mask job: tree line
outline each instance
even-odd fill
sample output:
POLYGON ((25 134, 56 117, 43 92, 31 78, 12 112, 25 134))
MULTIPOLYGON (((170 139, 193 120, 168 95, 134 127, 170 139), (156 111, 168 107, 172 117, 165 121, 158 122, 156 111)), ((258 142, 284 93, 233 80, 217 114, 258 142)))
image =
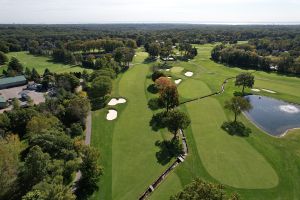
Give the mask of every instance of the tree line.
MULTIPOLYGON (((269 47, 269 45, 264 46, 264 48, 260 45, 263 41, 256 43, 252 42, 247 44, 226 45, 226 44, 217 45, 211 52, 211 57, 214 61, 222 63, 233 66, 236 66, 248 69, 262 70, 267 71, 276 71, 280 73, 300 74, 300 51, 299 46, 292 46, 284 48, 285 45, 276 45, 276 46, 269 44, 273 47, 269 47)), ((278 40, 276 44, 281 44, 278 40)))

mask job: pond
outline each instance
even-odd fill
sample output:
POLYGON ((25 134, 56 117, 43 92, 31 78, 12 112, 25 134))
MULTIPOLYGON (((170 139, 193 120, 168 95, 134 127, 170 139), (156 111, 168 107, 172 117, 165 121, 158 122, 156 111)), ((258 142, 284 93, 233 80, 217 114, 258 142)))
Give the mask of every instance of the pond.
POLYGON ((249 100, 253 107, 253 109, 248 112, 245 112, 245 115, 251 120, 259 127, 268 133, 274 136, 280 136, 290 129, 296 128, 300 128, 300 106, 298 105, 288 103, 283 101, 268 97, 255 95, 250 95, 246 97, 249 100))

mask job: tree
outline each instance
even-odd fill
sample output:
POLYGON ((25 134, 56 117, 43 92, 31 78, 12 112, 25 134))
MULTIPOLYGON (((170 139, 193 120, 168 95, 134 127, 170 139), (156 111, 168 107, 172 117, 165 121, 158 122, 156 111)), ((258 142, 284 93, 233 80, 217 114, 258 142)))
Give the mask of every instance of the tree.
POLYGON ((245 87, 252 88, 254 84, 254 76, 250 73, 242 73, 236 76, 236 78, 235 85, 238 86, 242 86, 242 93, 244 96, 244 89, 245 87))
POLYGON ((39 82, 40 80, 40 76, 36 69, 34 68, 33 67, 31 74, 31 80, 33 80, 35 82, 39 82))
POLYGON ((97 98, 101 97, 102 98, 108 94, 111 93, 112 89, 112 81, 109 77, 103 76, 99 76, 93 80, 89 89, 89 96, 92 98, 97 98))
POLYGON ((252 107, 250 103, 247 99, 243 98, 244 97, 236 96, 238 97, 233 97, 230 101, 226 101, 225 104, 224 108, 229 110, 233 112, 234 114, 234 122, 238 121, 237 120, 237 116, 241 114, 241 112, 246 111, 248 111, 253 108, 252 107))
POLYGON ((22 182, 25 187, 25 188, 29 188, 43 180, 48 174, 47 170, 50 162, 50 157, 48 153, 43 153, 42 149, 38 146, 33 146, 29 151, 28 155, 26 156, 24 165, 21 169, 20 175, 22 180, 22 182))
POLYGON ((91 109, 89 100, 87 98, 77 97, 69 100, 66 106, 66 110, 64 120, 67 123, 65 124, 70 124, 78 122, 80 122, 82 126, 85 126, 85 120, 90 110, 91 109))
POLYGON ((173 83, 169 78, 165 77, 161 77, 155 80, 155 85, 158 90, 161 91, 168 86, 173 85, 173 83))
POLYGON ((135 40, 129 39, 126 41, 126 46, 130 48, 135 49, 137 48, 137 44, 135 40))
POLYGON ((179 97, 176 85, 175 84, 171 84, 167 86, 164 89, 160 90, 160 98, 161 102, 163 102, 167 110, 168 113, 169 109, 174 108, 179 105, 179 97))
POLYGON ((4 52, 0 51, 0 65, 4 65, 7 61, 8 63, 8 58, 5 54, 4 52))
POLYGON ((24 77, 25 75, 26 79, 31 80, 32 76, 32 74, 31 70, 27 67, 25 68, 24 77))
POLYGON ((190 184, 185 187, 182 191, 175 195, 170 198, 170 200, 190 200, 194 199, 201 200, 233 200, 233 199, 237 200, 239 199, 237 195, 227 198, 224 191, 224 187, 222 185, 205 182, 198 178, 197 178, 190 184))
POLYGON ((80 179, 77 184, 77 189, 75 193, 79 199, 85 199, 89 196, 96 190, 98 190, 98 186, 97 185, 101 175, 102 175, 102 168, 98 165, 99 155, 95 148, 86 146, 84 146, 82 150, 82 162, 80 168, 81 173, 82 175, 80 179))
POLYGON ((9 135, 5 137, 0 139, 0 153, 1 157, 0 162, 0 199, 6 199, 2 197, 9 191, 14 188, 13 187, 14 183, 17 178, 18 169, 20 164, 19 159, 19 155, 22 149, 22 146, 18 136, 14 135, 9 135))
POLYGON ((61 124, 59 120, 55 116, 49 115, 40 114, 36 116, 34 116, 27 122, 26 129, 26 133, 31 135, 40 134, 43 130, 47 130, 52 128, 57 129, 61 128, 61 124))
POLYGON ((80 84, 80 82, 78 78, 72 74, 68 73, 64 73, 62 74, 56 74, 56 83, 57 87, 59 87, 71 92, 75 91, 75 90, 80 84))
POLYGON ((113 56, 116 62, 118 62, 122 65, 128 67, 129 67, 129 63, 132 62, 133 58, 135 54, 135 53, 134 49, 126 47, 119 47, 115 49, 113 53, 113 56))
POLYGON ((160 53, 161 49, 159 43, 153 42, 155 43, 152 43, 149 45, 148 52, 151 57, 157 57, 160 53))
POLYGON ((183 129, 182 130, 188 127, 191 122, 189 118, 185 113, 178 110, 171 110, 173 111, 169 111, 167 115, 166 125, 169 131, 174 134, 174 138, 178 137, 177 136, 177 133, 179 129, 183 129))
POLYGON ((8 70, 7 68, 8 73, 11 71, 16 73, 14 74, 21 74, 23 71, 23 66, 19 61, 17 58, 13 57, 12 57, 8 65, 8 70))

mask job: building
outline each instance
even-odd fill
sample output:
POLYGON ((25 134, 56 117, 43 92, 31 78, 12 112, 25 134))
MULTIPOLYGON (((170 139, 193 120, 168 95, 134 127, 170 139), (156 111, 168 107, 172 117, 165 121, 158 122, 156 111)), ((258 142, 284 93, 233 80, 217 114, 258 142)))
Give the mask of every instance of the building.
POLYGON ((7 107, 7 103, 6 99, 2 96, 0 96, 0 109, 6 108, 7 107))
POLYGON ((25 76, 21 75, 22 76, 19 76, 3 78, 0 79, 0 89, 4 89, 14 87, 25 85, 27 84, 27 80, 26 80, 25 76))

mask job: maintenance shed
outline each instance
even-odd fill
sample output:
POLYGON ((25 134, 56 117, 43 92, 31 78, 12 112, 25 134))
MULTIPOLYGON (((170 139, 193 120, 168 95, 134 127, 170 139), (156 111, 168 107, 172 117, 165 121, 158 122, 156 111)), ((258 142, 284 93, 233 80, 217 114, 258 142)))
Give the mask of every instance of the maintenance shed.
POLYGON ((27 80, 26 80, 25 76, 21 75, 21 76, 10 77, 2 78, 0 80, 0 89, 4 89, 14 87, 25 85, 27 84, 27 80))

